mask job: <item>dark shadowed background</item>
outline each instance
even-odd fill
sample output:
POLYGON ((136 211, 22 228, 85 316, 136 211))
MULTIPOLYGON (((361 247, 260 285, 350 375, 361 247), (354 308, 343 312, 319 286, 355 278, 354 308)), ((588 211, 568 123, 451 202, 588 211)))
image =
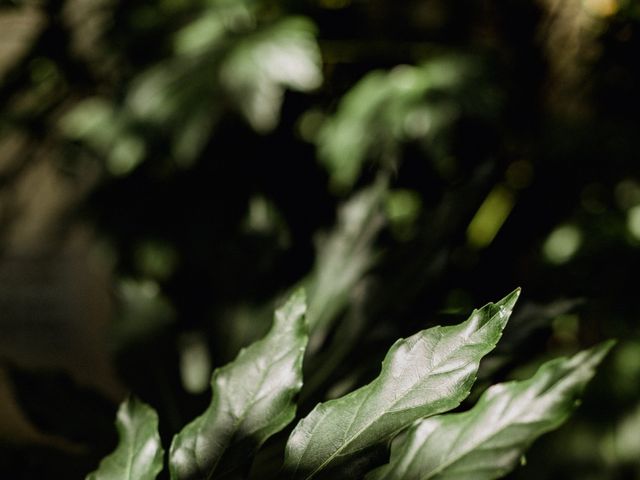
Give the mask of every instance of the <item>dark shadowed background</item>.
POLYGON ((296 286, 305 285, 310 300, 309 320, 314 326, 299 413, 305 414, 320 400, 340 395, 375 377, 384 353, 395 339, 431 325, 458 322, 472 310, 521 286, 523 294, 499 347, 485 363, 465 409, 489 383, 527 376, 546 358, 573 352, 610 337, 619 340, 570 422, 537 442, 513 479, 640 479, 640 4, 634 0, 297 0, 5 0, 0 2, 0 477, 10 479, 83 478, 117 442, 113 420, 118 403, 130 390, 158 409, 164 443, 209 403, 209 374, 268 329, 274 307, 296 286))

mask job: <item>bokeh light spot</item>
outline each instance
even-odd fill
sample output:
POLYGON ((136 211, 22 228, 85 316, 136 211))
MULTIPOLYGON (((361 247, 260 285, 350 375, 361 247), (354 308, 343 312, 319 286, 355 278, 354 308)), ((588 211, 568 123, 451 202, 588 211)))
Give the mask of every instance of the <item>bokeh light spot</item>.
POLYGON ((546 260, 554 264, 562 264, 568 262, 578 251, 582 244, 582 233, 575 225, 564 225, 557 228, 549 235, 544 244, 543 251, 546 260))

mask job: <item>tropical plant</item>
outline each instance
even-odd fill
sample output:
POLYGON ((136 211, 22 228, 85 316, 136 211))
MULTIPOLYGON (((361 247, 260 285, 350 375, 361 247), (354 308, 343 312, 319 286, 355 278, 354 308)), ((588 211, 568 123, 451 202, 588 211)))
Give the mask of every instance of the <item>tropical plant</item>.
MULTIPOLYGON (((579 396, 613 343, 606 342, 567 358, 558 358, 545 363, 530 379, 492 385, 469 411, 450 413, 470 394, 483 358, 497 345, 519 295, 519 288, 501 300, 473 311, 468 320, 454 326, 435 326, 398 341, 388 350, 378 378, 346 395, 320 403, 294 426, 286 442, 273 435, 283 431, 296 417, 296 397, 303 385, 302 365, 309 334, 305 319, 306 297, 300 289, 276 312, 273 327, 265 337, 240 351, 236 359, 213 373, 211 383, 213 394, 209 408, 175 435, 167 456, 171 480, 266 478, 270 475, 251 465, 255 455, 270 437, 283 462, 276 477, 300 480, 365 478, 369 480, 422 479, 496 479, 517 467, 527 447, 540 435, 561 425, 577 405, 579 396)), ((132 397, 121 405, 117 420, 120 441, 115 451, 104 459, 88 479, 154 479, 163 467, 163 450, 157 429, 158 419, 153 409, 132 397)))

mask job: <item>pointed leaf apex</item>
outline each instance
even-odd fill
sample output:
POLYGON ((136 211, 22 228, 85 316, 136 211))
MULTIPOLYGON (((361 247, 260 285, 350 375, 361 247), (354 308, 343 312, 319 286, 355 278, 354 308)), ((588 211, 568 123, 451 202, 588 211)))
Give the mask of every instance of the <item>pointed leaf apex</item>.
POLYGON ((303 286, 295 290, 289 297, 285 303, 279 308, 284 312, 288 314, 299 315, 305 315, 307 308, 307 293, 303 286))
POLYGON ((522 288, 518 287, 498 302, 498 304, 506 309, 510 312, 513 308, 519 298, 522 288))
MULTIPOLYGON (((484 329, 488 329, 492 330, 497 329, 500 333, 504 329, 511 315, 513 309, 519 297, 521 289, 518 288, 500 300, 494 303, 489 303, 480 309, 474 311, 469 321, 469 327, 471 330, 484 329)), ((500 337, 501 333, 493 343, 494 347, 500 337)))
POLYGON ((587 357, 587 362, 593 365, 594 367, 601 363, 604 358, 617 342, 616 340, 612 339, 600 343, 592 347, 584 352, 587 357))
POLYGON ((301 287, 295 290, 281 307, 277 309, 275 314, 276 320, 280 322, 286 320, 288 324, 291 322, 295 323, 295 320, 305 316, 307 309, 307 301, 305 289, 301 287))
POLYGON ((398 433, 418 419, 433 416, 457 407, 468 395, 477 373, 481 359, 494 348, 501 335, 519 291, 496 304, 491 303, 472 313, 468 320, 457 325, 433 327, 396 342, 385 356, 380 374, 370 383, 342 397, 319 404, 293 429, 286 446, 284 470, 285 476, 294 480, 309 480, 313 478, 363 478, 368 468, 382 460, 379 456, 385 445, 398 433))
MULTIPOLYGON (((519 298, 521 290, 519 287, 494 304, 489 304, 488 307, 492 307, 489 311, 493 311, 493 307, 498 309, 497 315, 497 323, 500 324, 502 329, 505 327, 512 313, 513 309, 519 298)), ((492 314, 491 318, 495 318, 492 314)))
POLYGON ((495 385, 485 392, 472 409, 462 413, 447 414, 421 420, 415 424, 401 441, 392 445, 389 464, 371 472, 365 480, 399 480, 409 478, 451 480, 463 478, 486 479, 502 478, 518 465, 518 458, 522 459, 525 449, 541 435, 562 425, 580 402, 580 395, 595 374, 595 368, 614 343, 609 340, 569 358, 558 358, 545 363, 534 376, 527 380, 511 382, 495 385))
POLYGON ((296 304, 303 304, 306 308, 307 298, 306 291, 304 287, 299 287, 291 294, 285 305, 296 304))

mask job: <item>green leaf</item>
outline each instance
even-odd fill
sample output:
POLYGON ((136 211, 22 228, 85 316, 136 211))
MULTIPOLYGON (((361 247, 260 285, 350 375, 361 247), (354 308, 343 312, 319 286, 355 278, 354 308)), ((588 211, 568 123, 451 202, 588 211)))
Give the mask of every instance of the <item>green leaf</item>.
POLYGON ((133 397, 132 397, 121 404, 117 416, 116 424, 120 439, 117 449, 102 460, 98 469, 87 476, 87 480, 154 480, 163 467, 163 460, 164 452, 162 448, 158 431, 158 417, 154 409, 133 397))
POLYGON ((209 408, 174 437, 170 451, 170 470, 172 479, 199 479, 228 478, 238 474, 238 470, 250 468, 248 460, 267 438, 281 430, 294 419, 296 408, 293 398, 302 386, 302 362, 307 340, 305 320, 306 303, 303 291, 299 289, 282 308, 276 311, 274 325, 266 337, 241 351, 234 361, 214 372, 212 378, 213 397, 209 408))
POLYGON ((366 480, 425 480, 429 479, 448 480, 488 480, 502 477, 517 466, 524 451, 538 436, 561 425, 569 416, 577 404, 577 398, 595 373, 595 369, 611 347, 614 342, 606 342, 567 359, 556 359, 544 364, 532 378, 526 381, 505 383, 493 386, 486 391, 472 410, 463 413, 443 415, 423 420, 412 427, 403 441, 393 444, 390 463, 369 474, 366 480))
POLYGON ((220 69, 220 77, 221 85, 238 107, 241 112, 256 131, 265 133, 273 129, 277 124, 285 90, 310 91, 320 86, 322 79, 320 51, 315 39, 315 27, 311 21, 304 17, 287 17, 272 25, 256 32, 242 40, 224 59, 220 69))
POLYGON ((385 357, 380 375, 371 383, 341 398, 317 405, 312 412, 297 425, 287 443, 284 471, 292 479, 310 479, 321 475, 336 478, 358 478, 377 461, 376 456, 386 448, 385 444, 396 434, 417 419, 447 411, 457 406, 468 394, 475 377, 481 358, 495 347, 519 294, 516 290, 496 304, 491 304, 473 312, 468 320, 457 326, 431 328, 395 343, 385 357))
POLYGON ((435 162, 439 171, 444 165, 442 157, 450 157, 450 130, 462 111, 488 118, 495 112, 498 99, 488 86, 479 62, 475 58, 453 55, 434 56, 427 62, 417 66, 400 65, 389 71, 376 70, 367 74, 343 96, 335 113, 324 122, 314 139, 318 149, 318 159, 328 170, 332 189, 341 192, 349 191, 357 181, 366 161, 370 160, 394 171, 397 167, 394 162, 401 156, 402 144, 406 142, 420 142, 435 162))
POLYGON ((348 305, 350 296, 358 283, 375 263, 376 259, 373 243, 384 223, 384 217, 381 206, 387 189, 388 181, 387 176, 379 176, 374 183, 358 192, 339 207, 337 225, 317 242, 316 262, 312 271, 305 283, 309 296, 309 306, 308 321, 311 333, 321 336, 315 343, 321 345, 324 337, 332 327, 333 322, 348 305))

